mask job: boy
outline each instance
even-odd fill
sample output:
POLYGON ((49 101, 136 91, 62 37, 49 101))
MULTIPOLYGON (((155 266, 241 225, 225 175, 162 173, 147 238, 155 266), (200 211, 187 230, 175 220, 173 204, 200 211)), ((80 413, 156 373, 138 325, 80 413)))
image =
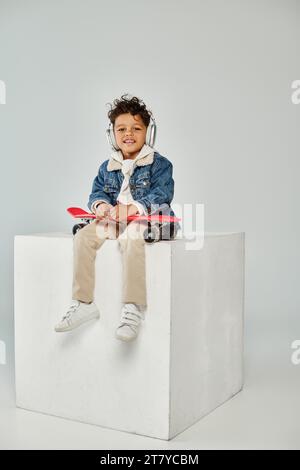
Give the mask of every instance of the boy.
POLYGON ((116 337, 124 341, 131 341, 137 337, 139 326, 146 307, 145 244, 144 233, 148 224, 136 221, 126 222, 129 215, 154 213, 162 209, 165 214, 175 215, 170 205, 174 192, 173 168, 171 162, 156 151, 147 132, 151 117, 143 102, 136 97, 129 99, 124 94, 120 100, 114 100, 114 108, 109 111, 108 116, 113 126, 113 142, 115 150, 110 157, 102 163, 94 180, 88 203, 89 209, 96 214, 96 219, 76 233, 74 237, 74 264, 72 294, 73 303, 59 324, 55 326, 55 332, 68 331, 93 318, 99 318, 100 314, 93 300, 94 292, 94 266, 96 253, 107 238, 117 238, 122 253, 123 273, 122 299, 124 304, 121 311, 120 323, 116 331, 116 337), (114 225, 114 236, 112 232, 112 225, 114 225))

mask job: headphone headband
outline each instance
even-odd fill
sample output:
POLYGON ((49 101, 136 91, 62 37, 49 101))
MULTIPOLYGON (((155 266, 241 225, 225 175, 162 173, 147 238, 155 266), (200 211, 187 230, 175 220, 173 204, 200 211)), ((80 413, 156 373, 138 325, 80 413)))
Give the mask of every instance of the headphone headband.
MULTIPOLYGON (((151 115, 149 124, 147 128, 145 143, 145 144, 151 146, 149 147, 154 147, 154 145, 156 138, 156 131, 157 127, 155 121, 155 120, 151 115)), ((115 137, 113 129, 113 125, 110 121, 109 126, 106 130, 106 136, 109 144, 113 150, 120 150, 120 148, 117 143, 115 137)))

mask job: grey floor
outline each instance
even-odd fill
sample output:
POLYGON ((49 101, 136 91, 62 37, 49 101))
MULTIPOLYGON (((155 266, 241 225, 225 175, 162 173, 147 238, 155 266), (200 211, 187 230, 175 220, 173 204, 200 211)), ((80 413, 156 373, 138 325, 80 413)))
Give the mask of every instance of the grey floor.
POLYGON ((7 449, 300 449, 300 365, 296 366, 290 362, 289 338, 283 342, 286 347, 286 356, 274 356, 271 349, 268 356, 265 349, 258 349, 245 355, 245 387, 240 393, 170 441, 165 441, 131 434, 91 425, 15 408, 13 370, 6 365, 0 365, 1 388, 0 397, 0 449, 7 449))

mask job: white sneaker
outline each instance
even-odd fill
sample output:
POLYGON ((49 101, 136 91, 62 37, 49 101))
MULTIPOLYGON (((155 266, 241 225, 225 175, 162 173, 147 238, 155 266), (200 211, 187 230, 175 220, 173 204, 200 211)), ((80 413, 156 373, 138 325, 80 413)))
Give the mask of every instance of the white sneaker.
POLYGON ((125 341, 132 341, 137 337, 140 323, 143 318, 144 320, 144 313, 141 307, 134 303, 126 303, 122 308, 121 315, 120 324, 117 329, 115 334, 116 338, 125 341))
POLYGON ((94 302, 87 304, 83 302, 76 300, 72 300, 71 306, 69 308, 67 312, 62 319, 54 328, 56 332, 62 332, 69 331, 92 319, 100 318, 100 313, 97 307, 94 302))

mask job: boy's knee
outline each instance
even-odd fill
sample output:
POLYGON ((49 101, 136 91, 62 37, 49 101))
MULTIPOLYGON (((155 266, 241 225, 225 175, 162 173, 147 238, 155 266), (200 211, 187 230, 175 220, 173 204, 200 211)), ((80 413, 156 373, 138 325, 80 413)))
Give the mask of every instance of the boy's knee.
POLYGON ((96 232, 97 226, 94 222, 93 222, 86 225, 77 231, 74 236, 74 241, 78 242, 77 241, 92 237, 94 237, 96 232))

